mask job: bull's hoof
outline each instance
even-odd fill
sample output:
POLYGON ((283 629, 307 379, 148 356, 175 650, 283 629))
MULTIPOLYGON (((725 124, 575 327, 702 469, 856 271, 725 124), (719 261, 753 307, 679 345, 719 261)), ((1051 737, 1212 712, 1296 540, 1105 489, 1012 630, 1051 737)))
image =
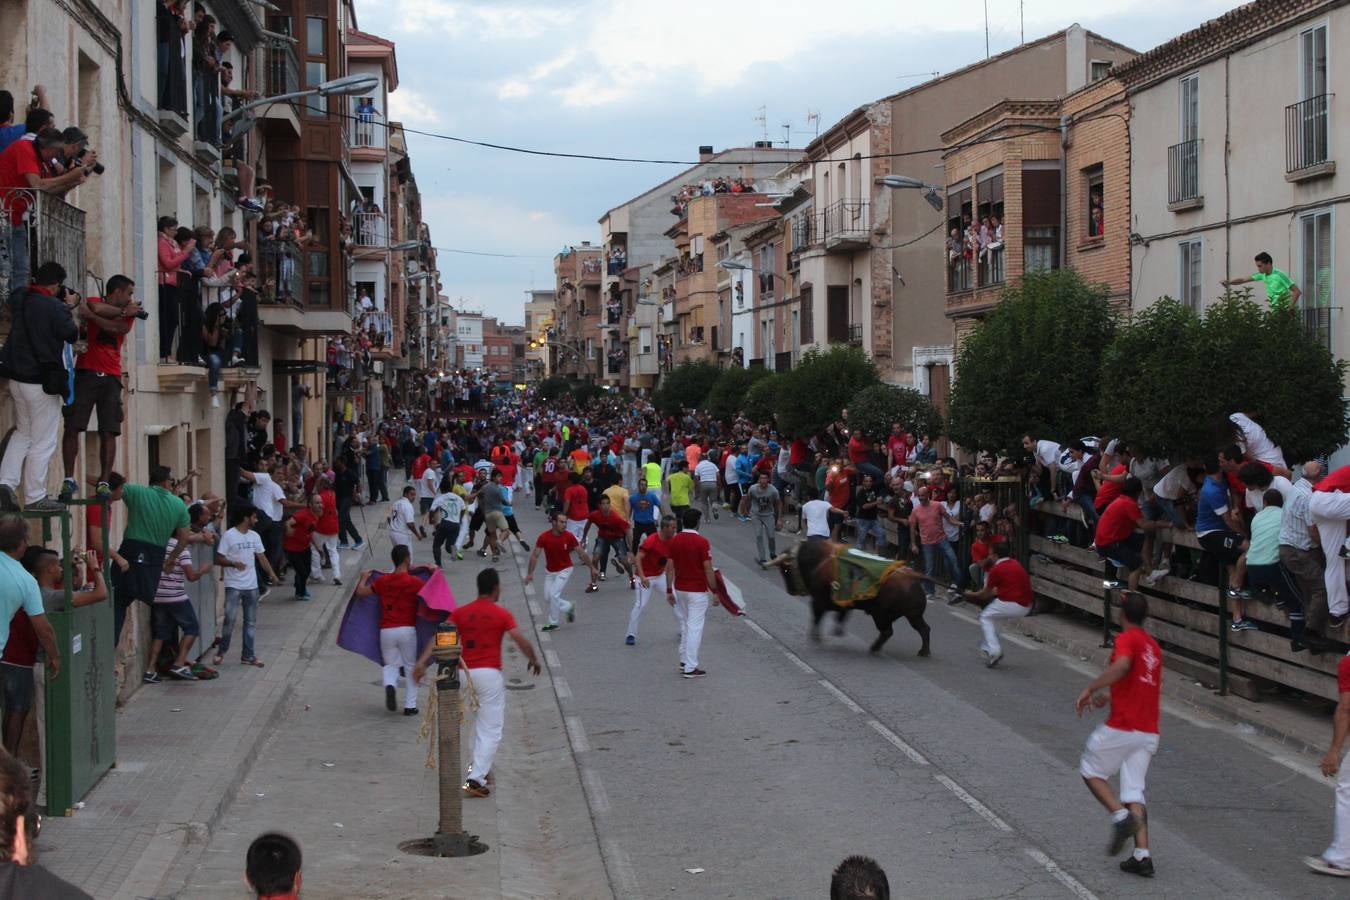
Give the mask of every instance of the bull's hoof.
POLYGON ((931 656, 929 648, 923 648, 918 652, 918 656, 923 657, 927 657, 931 656))

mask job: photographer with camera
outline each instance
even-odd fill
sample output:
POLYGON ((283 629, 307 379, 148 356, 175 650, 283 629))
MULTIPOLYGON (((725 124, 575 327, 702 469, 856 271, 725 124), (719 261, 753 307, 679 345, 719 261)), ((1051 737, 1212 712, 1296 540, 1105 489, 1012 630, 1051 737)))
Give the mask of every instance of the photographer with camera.
POLYGON ((55 163, 63 144, 61 132, 49 127, 38 131, 33 140, 16 139, 0 155, 0 209, 8 209, 9 221, 0 225, 9 228, 9 247, 11 267, 10 289, 28 288, 30 270, 29 209, 33 204, 33 192, 41 191, 60 196, 85 180, 87 176, 83 168, 60 172, 55 163))
POLYGON ((75 311, 83 307, 79 294, 63 286, 67 274, 60 264, 48 261, 37 269, 32 287, 14 291, 8 300, 13 329, 0 352, 0 375, 9 379, 9 390, 14 406, 15 428, 0 464, 0 509, 11 512, 19 509, 15 491, 22 479, 25 509, 32 510, 61 510, 60 503, 47 497, 45 486, 49 464, 56 447, 62 406, 68 392, 68 376, 63 357, 64 345, 78 338, 75 311))
POLYGON ((62 149, 54 164, 55 168, 63 172, 68 172, 74 169, 82 169, 85 175, 103 175, 106 168, 97 161, 97 153, 87 147, 88 137, 78 126, 71 126, 61 132, 62 149))
POLYGON ((79 491, 79 483, 73 475, 82 435, 87 429, 91 414, 97 409, 99 440, 99 473, 96 490, 100 497, 110 493, 109 478, 115 462, 117 440, 124 415, 122 393, 122 345, 136 318, 145 319, 147 315, 135 297, 135 282, 119 273, 108 279, 104 298, 87 298, 83 318, 87 347, 75 358, 74 399, 64 410, 65 426, 62 442, 64 478, 60 499, 66 502, 79 491))

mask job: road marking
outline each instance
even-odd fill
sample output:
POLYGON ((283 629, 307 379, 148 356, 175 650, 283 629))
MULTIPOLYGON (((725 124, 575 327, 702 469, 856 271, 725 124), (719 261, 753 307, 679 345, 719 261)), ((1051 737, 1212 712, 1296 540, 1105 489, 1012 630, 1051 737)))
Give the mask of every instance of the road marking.
POLYGON ((559 669, 561 665, 560 659, 555 650, 549 649, 544 651, 545 660, 550 669, 553 670, 559 669))
POLYGON ((533 599, 527 600, 527 606, 532 617, 538 618, 542 616, 542 611, 538 604, 533 599))
POLYGON ((541 631, 537 633, 537 639, 541 645, 550 642, 552 638, 550 633, 541 631))
POLYGON ((885 739, 908 757, 913 762, 922 766, 928 766, 929 762, 924 756, 884 725, 875 719, 871 719, 867 723, 885 739))
POLYGON ((602 854, 609 872, 612 888, 617 881, 617 895, 624 897, 641 897, 638 880, 626 854, 614 839, 601 839, 602 854))
POLYGON ((1315 781, 1325 781, 1318 768, 1304 763, 1289 757, 1277 755, 1272 755, 1271 760, 1315 781))
POLYGON ((782 648, 783 654, 801 670, 809 674, 815 674, 815 670, 792 651, 782 648))
POLYGON ((556 676, 553 678, 555 693, 561 699, 571 699, 572 693, 565 679, 556 676))
POLYGON ((748 627, 752 629, 761 639, 772 640, 772 636, 764 629, 752 620, 746 617, 744 620, 748 627))
POLYGON ((593 813, 600 815, 606 814, 610 808, 609 799, 598 774, 592 768, 582 768, 581 777, 585 792, 589 800, 593 813))
POLYGON ((974 616, 956 610, 948 607, 948 612, 953 616, 974 625, 979 625, 978 619, 974 616))
POLYGON ((1066 872, 1052 859, 1042 852, 1034 848, 1026 848, 1024 852, 1039 864, 1050 874, 1059 881, 1081 900, 1098 900, 1095 894, 1066 872))
POLYGON ((846 694, 827 679, 821 679, 817 682, 834 696, 838 701, 855 713, 862 713, 863 709, 846 694))
POLYGON ((566 716, 564 722, 566 731, 575 752, 580 753, 589 751, 590 749, 586 735, 580 719, 575 716, 566 716))
POLYGON ((937 781, 945 786, 969 807, 999 831, 1011 832, 1012 828, 992 811, 947 775, 938 773, 935 777, 937 781))

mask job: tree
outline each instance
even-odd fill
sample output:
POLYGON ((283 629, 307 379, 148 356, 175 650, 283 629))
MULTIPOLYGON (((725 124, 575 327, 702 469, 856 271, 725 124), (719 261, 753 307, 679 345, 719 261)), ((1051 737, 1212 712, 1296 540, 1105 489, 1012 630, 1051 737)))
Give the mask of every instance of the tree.
POLYGON ((558 399, 569 392, 572 386, 571 381, 566 377, 559 375, 553 375, 543 380, 538 387, 538 397, 546 402, 558 399))
POLYGON ((804 353, 798 365, 781 376, 782 380, 776 393, 778 431, 789 436, 809 436, 822 430, 838 419, 853 397, 864 388, 881 382, 874 362, 860 346, 837 345, 822 353, 816 347, 804 353))
POLYGON ((758 378, 745 393, 742 410, 751 421, 758 423, 774 423, 780 393, 784 385, 786 375, 778 373, 768 373, 763 377, 758 378))
POLYGON ((964 341, 957 358, 956 374, 949 405, 949 435, 958 443, 971 450, 997 450, 1015 447, 1022 432, 1064 441, 1092 432, 1096 426, 1099 365, 1103 353, 1116 334, 1116 322, 1105 285, 1091 285, 1070 269, 1030 273, 1006 289, 997 305, 964 341))
POLYGON ((754 384, 766 377, 769 373, 762 367, 743 368, 738 366, 733 366, 721 371, 703 403, 705 410, 716 419, 725 422, 731 422, 739 411, 743 410, 748 392, 754 384))
POLYGON ((572 389, 572 396, 578 407, 583 407, 592 400, 602 395, 604 392, 603 388, 590 381, 586 381, 575 384, 572 389))
POLYGON ((884 384, 875 384, 860 391, 846 404, 849 411, 848 423, 850 428, 874 439, 883 438, 889 434, 892 423, 899 422, 906 432, 923 436, 939 437, 943 430, 943 416, 926 396, 913 389, 884 384))
POLYGON ((686 408, 700 408, 720 375, 721 371, 715 364, 707 361, 684 362, 663 377, 661 386, 653 394, 653 403, 663 412, 674 413, 686 408))

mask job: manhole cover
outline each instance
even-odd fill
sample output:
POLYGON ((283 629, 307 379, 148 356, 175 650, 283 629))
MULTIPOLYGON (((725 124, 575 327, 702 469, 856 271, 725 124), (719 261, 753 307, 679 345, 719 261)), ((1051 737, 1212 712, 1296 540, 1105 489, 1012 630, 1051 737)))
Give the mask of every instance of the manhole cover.
MULTIPOLYGON (((438 841, 434 838, 424 838, 405 841, 398 845, 400 851, 412 855, 435 857, 445 857, 450 855, 441 852, 438 848, 438 841)), ((488 845, 478 840, 477 836, 469 835, 464 846, 466 852, 454 854, 456 856, 470 856, 484 853, 489 849, 488 845)))
POLYGON ((506 685, 506 690, 517 691, 531 690, 535 688, 535 684, 531 683, 527 684, 510 684, 506 685))

